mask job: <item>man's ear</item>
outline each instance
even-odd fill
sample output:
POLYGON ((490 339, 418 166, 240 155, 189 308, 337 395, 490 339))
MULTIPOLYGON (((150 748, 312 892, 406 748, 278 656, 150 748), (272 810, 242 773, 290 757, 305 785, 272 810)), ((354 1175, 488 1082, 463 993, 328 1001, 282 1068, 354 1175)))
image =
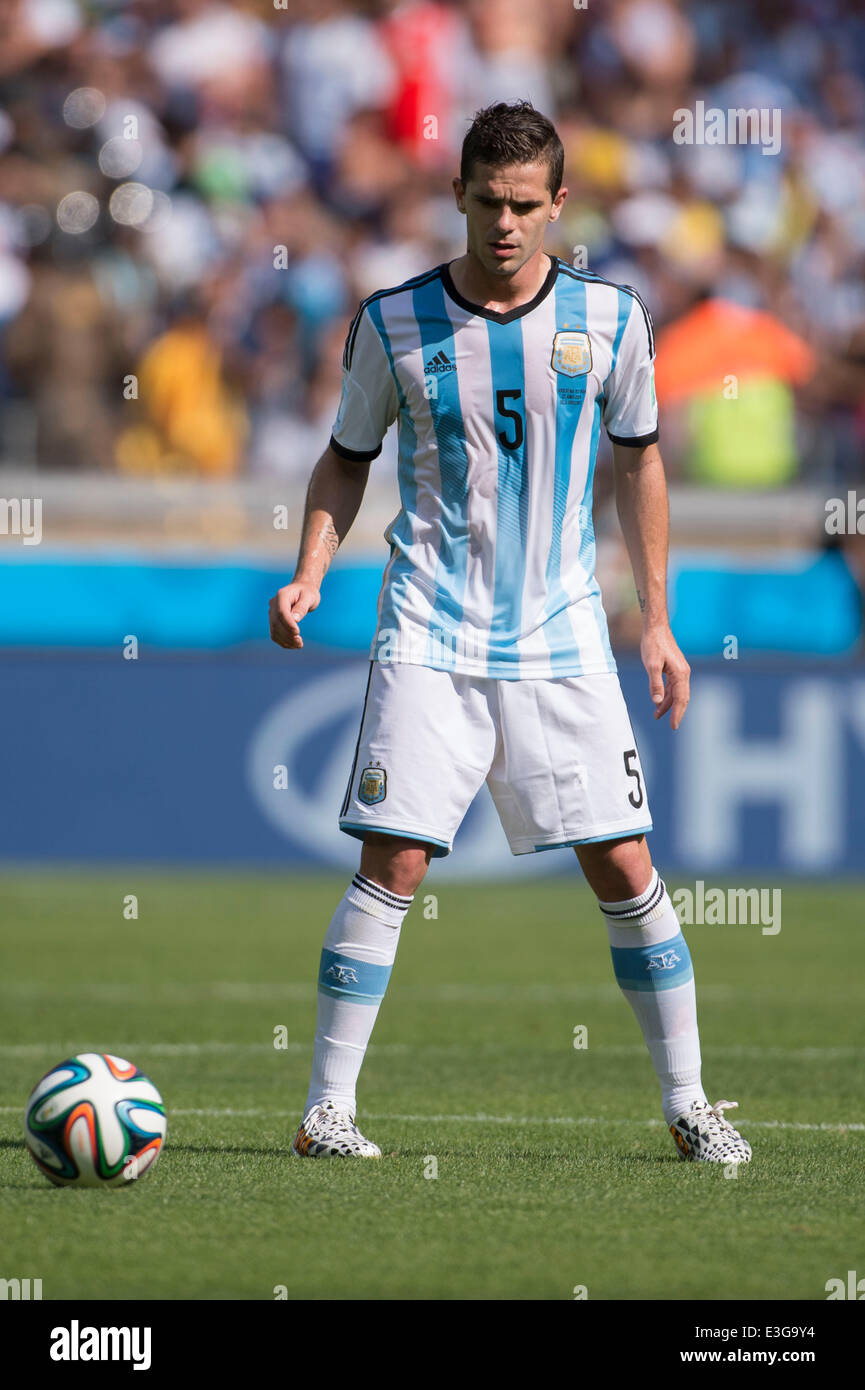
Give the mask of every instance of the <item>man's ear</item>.
POLYGON ((457 207, 460 212, 465 215, 466 211, 465 202, 465 185, 459 177, 455 177, 452 182, 457 207))
POLYGON ((568 189, 563 186, 559 190, 552 203, 549 220, 553 222, 558 220, 565 200, 568 194, 568 189))

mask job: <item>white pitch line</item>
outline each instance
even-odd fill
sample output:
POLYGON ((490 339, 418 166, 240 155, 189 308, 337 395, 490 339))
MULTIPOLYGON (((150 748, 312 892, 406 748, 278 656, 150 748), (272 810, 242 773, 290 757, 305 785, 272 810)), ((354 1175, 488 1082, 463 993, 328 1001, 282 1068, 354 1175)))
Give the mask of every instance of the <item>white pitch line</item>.
MULTIPOLYGON (((375 1122, 392 1122, 430 1124, 482 1124, 518 1127, 541 1126, 545 1125, 571 1127, 593 1126, 666 1127, 664 1120, 656 1118, 634 1120, 605 1117, 540 1116, 536 1117, 482 1114, 435 1114, 431 1115, 376 1113, 364 1113, 364 1119, 375 1122)), ((178 1108, 168 1107, 168 1117, 263 1118, 291 1121, 291 1115, 285 1110, 214 1108, 178 1108)), ((736 1117, 736 1125, 751 1128, 823 1132, 865 1131, 865 1123, 855 1122, 839 1123, 819 1122, 749 1121, 736 1117)), ((21 1113, 21 1107, 1 1106, 0 1113, 21 1113)))
MULTIPOLYGON (((454 1114, 425 1115, 370 1113, 364 1117, 372 1122, 394 1122, 448 1124, 459 1123, 470 1123, 525 1127, 538 1125, 569 1126, 590 1126, 614 1124, 668 1128, 663 1120, 656 1118, 637 1120, 612 1120, 607 1117, 586 1117, 544 1116, 540 1117, 454 1114)), ((756 1128, 839 1132, 848 1130, 865 1132, 865 1123, 821 1123, 737 1120, 736 1123, 756 1128)), ((254 1115, 285 1118, 285 1111, 239 1111, 175 1110, 176 1115, 254 1115)))
MULTIPOLYGON (((233 1043, 221 1040, 211 1041, 175 1043, 124 1042, 113 1048, 114 1054, 125 1058, 135 1054, 147 1053, 154 1056, 179 1056, 208 1054, 223 1055, 239 1053, 269 1054, 274 1051, 312 1052, 312 1042, 291 1041, 274 1050, 273 1042, 233 1043)), ((75 1055, 75 1050, 82 1050, 79 1045, 68 1043, 53 1044, 0 1044, 0 1056, 66 1056, 75 1055)), ((409 1045, 395 1044, 384 1046, 394 1049, 405 1050, 409 1045)))
MULTIPOLYGON (((439 1115, 429 1116, 406 1114, 368 1114, 365 1118, 374 1121, 428 1122, 433 1123, 482 1123, 524 1126, 538 1125, 587 1126, 617 1124, 667 1128, 665 1121, 657 1118, 637 1120, 612 1120, 606 1117, 535 1117, 497 1116, 484 1114, 472 1115, 439 1115)), ((865 1123, 833 1124, 825 1122, 819 1123, 739 1120, 737 1116, 735 1123, 757 1128, 826 1131, 841 1131, 846 1130, 865 1131, 865 1123)))
MULTIPOLYGON (((127 1057, 139 1054, 170 1057, 176 1056, 254 1054, 266 1055, 272 1052, 298 1054, 312 1052, 312 1039, 287 1041, 276 1048, 273 1042, 231 1042, 223 1040, 206 1040, 199 1042, 122 1042, 113 1047, 116 1055, 127 1057)), ((794 1048, 779 1046, 704 1044, 702 1050, 704 1055, 758 1060, 786 1058, 797 1061, 865 1059, 865 1046, 817 1046, 794 1048)), ((370 1045, 367 1052, 390 1055, 416 1053, 427 1055, 497 1055, 502 1049, 499 1043, 425 1043, 415 1044, 394 1042, 370 1045)), ((0 1043, 0 1056, 15 1057, 73 1055, 78 1043, 0 1043)), ((590 1043, 583 1051, 611 1056, 646 1056, 645 1046, 639 1043, 623 1044, 590 1043)))
MULTIPOLYGON (((247 1003, 313 1003, 316 998, 316 980, 313 975, 309 980, 273 982, 214 981, 196 985, 167 981, 137 986, 134 999, 128 981, 82 982, 74 986, 75 1002, 131 1004, 137 1000, 141 1007, 166 1004, 247 1003)), ((415 1003, 480 1005, 506 1003, 607 1003, 620 1000, 621 993, 616 983, 581 984, 577 981, 572 984, 529 983, 434 983, 422 986, 400 986, 399 999, 415 1003)), ((24 999, 68 1003, 71 987, 64 985, 46 986, 37 980, 0 981, 0 997, 15 1002, 24 999)), ((700 986, 700 997, 709 1002, 747 1001, 751 1003, 768 996, 720 984, 708 984, 700 986)))

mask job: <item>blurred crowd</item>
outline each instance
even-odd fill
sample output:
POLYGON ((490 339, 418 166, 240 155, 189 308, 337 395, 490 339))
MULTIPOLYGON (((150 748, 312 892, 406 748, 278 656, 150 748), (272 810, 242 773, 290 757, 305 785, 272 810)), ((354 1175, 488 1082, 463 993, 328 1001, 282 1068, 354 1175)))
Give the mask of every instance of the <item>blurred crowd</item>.
POLYGON ((464 228, 449 187, 472 112, 491 101, 527 98, 556 121, 566 149, 567 204, 547 249, 640 291, 655 316, 664 456, 674 475, 713 484, 777 486, 799 476, 840 488, 861 479, 865 445, 865 12, 859 0, 584 0, 272 0, 0 0, 0 401, 0 463, 149 475, 306 477, 328 437, 338 399, 342 340, 359 298, 464 251, 464 228), (674 112, 706 106, 781 111, 779 152, 749 143, 676 143, 674 112), (695 355, 722 342, 723 393, 684 370, 695 355), (758 340, 767 352, 741 369, 736 349, 758 340), (742 390, 736 428, 726 403, 742 390))

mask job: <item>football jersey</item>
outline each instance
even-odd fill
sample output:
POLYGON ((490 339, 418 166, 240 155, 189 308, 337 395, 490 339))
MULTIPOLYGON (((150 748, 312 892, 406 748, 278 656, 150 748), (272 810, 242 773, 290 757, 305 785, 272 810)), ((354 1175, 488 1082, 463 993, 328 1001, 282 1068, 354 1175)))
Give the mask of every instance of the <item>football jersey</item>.
POLYGON ((390 423, 398 422, 400 511, 384 532, 391 551, 380 592, 371 659, 425 665, 499 679, 562 677, 616 670, 595 572, 592 487, 601 423, 614 442, 642 448, 658 439, 652 320, 636 292, 553 258, 549 273, 535 299, 503 314, 468 302, 457 290, 445 264, 363 301, 347 335, 343 363, 343 388, 330 445, 342 458, 362 462, 376 458, 390 423))

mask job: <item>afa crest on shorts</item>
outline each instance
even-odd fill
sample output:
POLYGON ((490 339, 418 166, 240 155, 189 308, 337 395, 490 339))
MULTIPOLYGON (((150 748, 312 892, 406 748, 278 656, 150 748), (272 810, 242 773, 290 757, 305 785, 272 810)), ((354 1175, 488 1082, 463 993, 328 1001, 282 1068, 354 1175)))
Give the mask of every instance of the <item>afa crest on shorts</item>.
POLYGON ((553 336, 552 365, 556 372, 567 376, 574 377, 588 373, 592 366, 591 346, 588 333, 579 331, 559 331, 553 336))
POLYGON ((358 794, 359 800, 365 804, 372 805, 379 803, 385 799, 387 788, 387 778, 386 771, 381 765, 376 763, 363 769, 361 773, 358 794))

